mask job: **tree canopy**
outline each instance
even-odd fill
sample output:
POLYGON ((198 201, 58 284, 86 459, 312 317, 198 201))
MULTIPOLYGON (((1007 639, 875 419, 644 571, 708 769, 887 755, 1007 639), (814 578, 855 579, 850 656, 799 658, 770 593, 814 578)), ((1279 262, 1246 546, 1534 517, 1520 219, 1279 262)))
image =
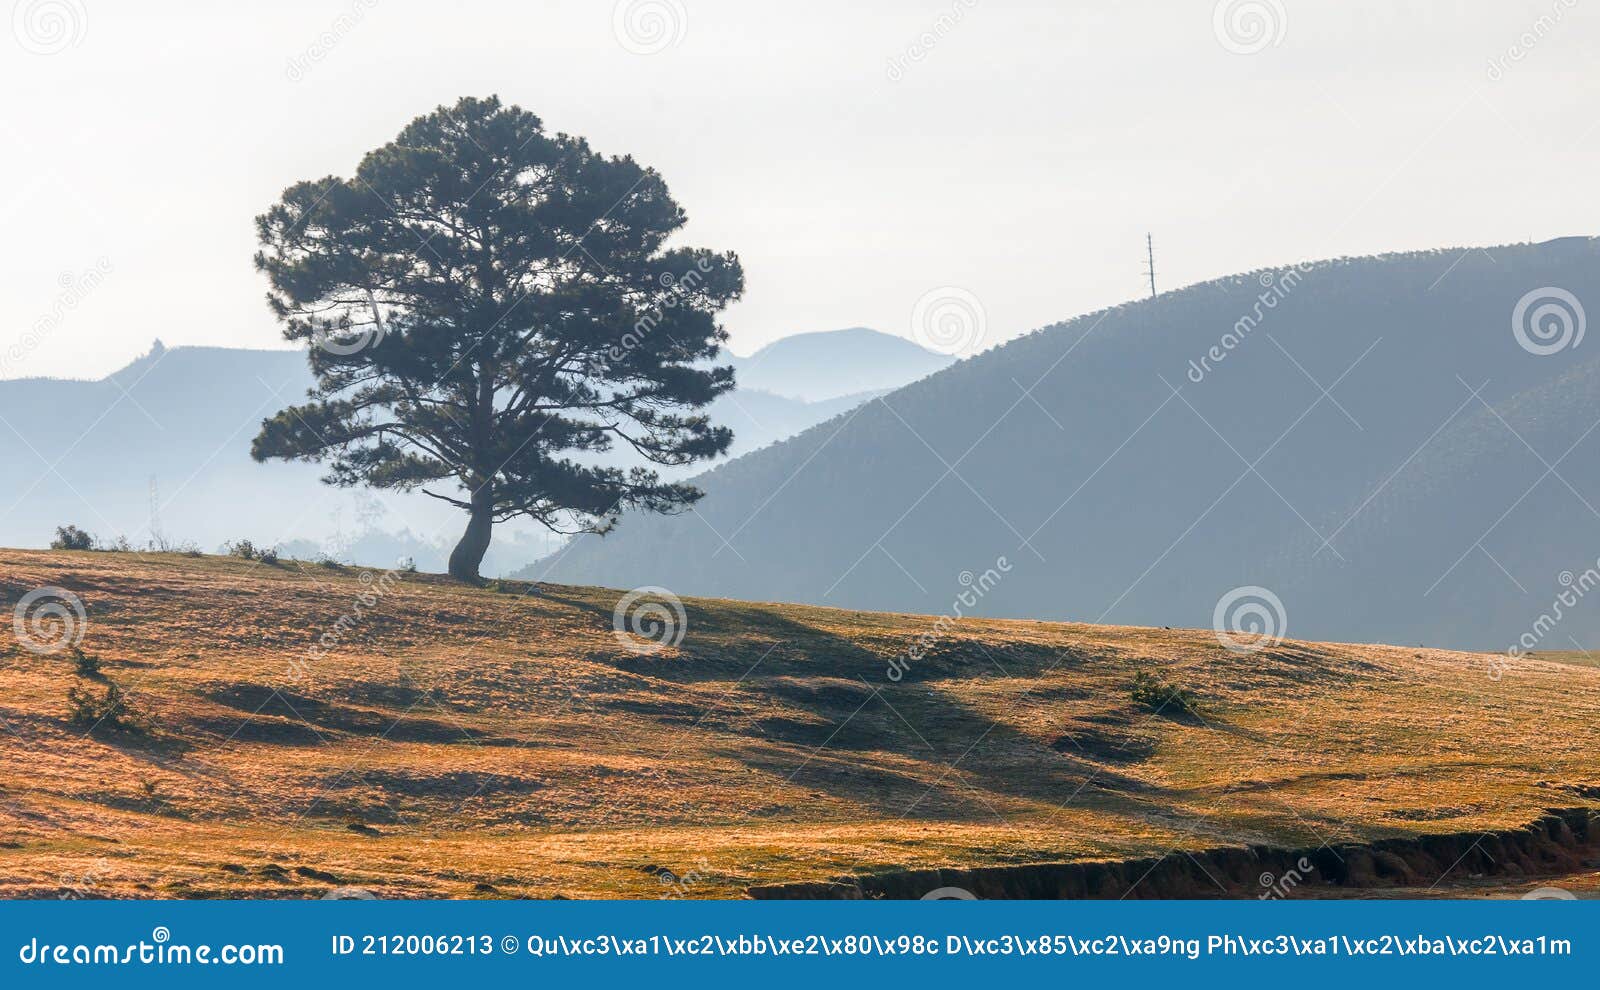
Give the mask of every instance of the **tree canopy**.
POLYGON ((349 179, 331 176, 294 184, 256 222, 261 247, 255 263, 270 281, 269 302, 290 341, 306 342, 317 383, 308 400, 266 420, 251 449, 255 459, 287 458, 326 462, 329 484, 422 491, 468 512, 469 524, 449 563, 452 575, 475 581, 495 523, 525 516, 562 532, 606 532, 626 509, 677 512, 702 494, 687 484, 663 482, 653 469, 600 466, 592 456, 624 443, 655 465, 683 465, 724 452, 733 436, 698 410, 734 386, 732 368, 712 365, 727 337, 717 314, 743 292, 743 272, 735 254, 666 245, 687 219, 659 174, 627 157, 602 157, 576 136, 546 133, 538 116, 494 98, 467 98, 414 120, 391 142, 367 154, 349 179))

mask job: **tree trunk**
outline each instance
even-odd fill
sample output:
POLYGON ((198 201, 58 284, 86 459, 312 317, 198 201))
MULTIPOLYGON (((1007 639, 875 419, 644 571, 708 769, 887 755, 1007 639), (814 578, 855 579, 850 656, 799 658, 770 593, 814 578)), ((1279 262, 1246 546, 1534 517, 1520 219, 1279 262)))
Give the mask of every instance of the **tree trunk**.
POLYGON ((463 536, 450 555, 448 566, 449 574, 458 580, 474 584, 481 583, 479 568, 490 544, 493 521, 493 498, 486 484, 473 497, 468 526, 463 536))

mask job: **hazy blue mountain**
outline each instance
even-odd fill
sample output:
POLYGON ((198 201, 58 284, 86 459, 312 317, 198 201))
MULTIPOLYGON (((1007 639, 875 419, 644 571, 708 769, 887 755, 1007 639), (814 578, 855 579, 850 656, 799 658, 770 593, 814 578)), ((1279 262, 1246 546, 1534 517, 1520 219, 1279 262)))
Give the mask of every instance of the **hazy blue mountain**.
POLYGON ((159 347, 118 372, 98 381, 35 379, 0 382, 0 415, 11 429, 0 428, 0 460, 9 467, 4 503, 0 505, 0 542, 18 546, 43 546, 58 523, 73 522, 108 540, 122 534, 139 543, 150 539, 151 480, 156 479, 162 527, 175 539, 192 541, 209 551, 224 540, 246 538, 265 543, 289 535, 279 530, 337 496, 316 483, 317 469, 299 464, 274 472, 249 460, 248 446, 261 420, 282 404, 299 399, 310 380, 304 355, 296 352, 159 347))
POLYGON ((840 330, 798 334, 780 339, 743 358, 732 359, 740 386, 815 401, 895 388, 954 364, 954 358, 928 350, 907 339, 861 327, 840 330))
MULTIPOLYGON (((424 569, 440 570, 463 524, 458 512, 421 495, 372 494, 329 488, 318 480, 322 472, 316 465, 253 462, 247 452, 262 419, 302 397, 312 383, 303 352, 195 347, 159 347, 101 381, 34 379, 0 381, 0 459, 7 483, 0 493, 0 545, 32 547, 45 546, 57 525, 71 522, 108 541, 123 536, 137 546, 152 540, 152 521, 167 539, 214 553, 224 542, 245 538, 309 558, 322 551, 372 566, 391 566, 399 557, 412 557, 424 569)), ((793 434, 872 397, 874 392, 811 402, 742 387, 711 406, 710 416, 735 430, 730 458, 793 434)), ((548 552, 557 542, 533 527, 500 527, 484 573, 504 573, 548 552)), ((684 476, 694 469, 663 469, 664 474, 684 476)), ((841 353, 838 366, 849 369, 850 356, 841 353)), ((612 454, 613 462, 630 463, 622 453, 612 454)))
MULTIPOLYGON (((691 515, 628 519, 609 537, 581 539, 529 572, 555 580, 628 587, 658 583, 679 592, 893 610, 1209 627, 1218 601, 1238 586, 1266 586, 1281 599, 1291 637, 1505 649, 1536 624, 1571 579, 1581 588, 1600 548, 1600 340, 1517 340, 1512 323, 1520 301, 1561 289, 1600 313, 1600 246, 1590 238, 1545 243, 1342 259, 1223 278, 1045 327, 699 477, 708 494, 691 515), (955 606, 958 594, 1004 556, 1009 570, 972 606, 955 606)), ((1600 638, 1600 591, 1537 634, 1542 648, 1568 648, 1600 638)), ((1531 305, 1523 322, 1554 313, 1531 305)))

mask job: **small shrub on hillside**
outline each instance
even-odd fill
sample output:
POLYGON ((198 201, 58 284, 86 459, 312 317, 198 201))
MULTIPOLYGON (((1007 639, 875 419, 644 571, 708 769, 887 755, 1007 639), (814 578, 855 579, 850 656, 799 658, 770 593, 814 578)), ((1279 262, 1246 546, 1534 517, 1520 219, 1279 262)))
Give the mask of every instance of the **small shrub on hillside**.
POLYGON ((120 686, 113 682, 107 682, 103 694, 76 686, 69 687, 66 696, 69 707, 69 721, 74 725, 89 729, 98 727, 112 729, 126 729, 134 727, 131 714, 120 686))
POLYGON ((56 537, 50 542, 50 548, 56 550, 89 550, 93 548, 95 542, 92 535, 72 524, 56 527, 56 537))
POLYGON ((413 574, 417 573, 417 566, 413 557, 405 557, 400 559, 397 565, 397 570, 403 574, 413 574))
POLYGON ((1135 677, 1130 687, 1130 697, 1135 703, 1153 711, 1176 710, 1194 714, 1198 713, 1199 698, 1193 691, 1168 682, 1148 671, 1140 671, 1135 677))
POLYGON ((230 556, 246 560, 256 561, 270 565, 276 565, 280 559, 276 547, 257 547, 250 540, 246 539, 224 545, 225 552, 230 556))
POLYGON ((95 549, 105 552, 130 553, 135 552, 135 548, 125 535, 120 535, 113 540, 99 543, 95 549))

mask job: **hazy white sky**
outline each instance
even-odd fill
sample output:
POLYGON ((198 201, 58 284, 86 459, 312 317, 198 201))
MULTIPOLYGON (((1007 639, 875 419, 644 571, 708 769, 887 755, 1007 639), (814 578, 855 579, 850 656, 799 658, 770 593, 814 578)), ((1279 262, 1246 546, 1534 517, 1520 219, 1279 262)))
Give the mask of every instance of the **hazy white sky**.
POLYGON ((1143 293, 1143 233, 1153 231, 1162 286, 1306 258, 1600 233, 1600 0, 1223 0, 1194 0, 1026 3, 979 0, 875 3, 625 0, 443 4, 380 0, 250 3, 115 3, 108 0, 6 0, 13 17, 0 31, 0 376, 100 376, 147 349, 149 343, 283 346, 252 265, 253 219, 291 181, 352 170, 363 152, 390 139, 409 118, 463 95, 497 93, 609 153, 630 153, 661 171, 690 216, 687 242, 741 253, 749 290, 726 318, 740 353, 792 332, 864 325, 910 336, 914 304, 933 288, 958 285, 982 301, 989 343, 1143 293))

